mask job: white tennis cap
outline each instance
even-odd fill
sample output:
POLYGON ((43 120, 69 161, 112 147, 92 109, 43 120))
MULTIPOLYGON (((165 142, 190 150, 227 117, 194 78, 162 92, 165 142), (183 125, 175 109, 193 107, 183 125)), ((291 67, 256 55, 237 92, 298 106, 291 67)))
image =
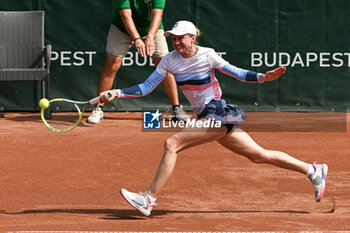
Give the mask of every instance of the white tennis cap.
POLYGON ((192 22, 183 20, 184 21, 180 21, 176 22, 172 29, 173 30, 166 31, 164 34, 164 36, 169 36, 174 35, 178 36, 187 34, 196 35, 197 35, 196 27, 195 26, 192 22))

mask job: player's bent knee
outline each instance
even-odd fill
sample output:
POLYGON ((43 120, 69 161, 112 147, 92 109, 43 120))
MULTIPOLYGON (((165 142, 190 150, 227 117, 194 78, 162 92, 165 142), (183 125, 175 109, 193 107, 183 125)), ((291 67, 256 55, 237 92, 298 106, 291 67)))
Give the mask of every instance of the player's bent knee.
POLYGON ((164 150, 168 151, 177 152, 180 150, 181 146, 179 143, 179 142, 176 137, 173 136, 169 138, 165 141, 164 146, 164 150))
POLYGON ((177 145, 176 140, 171 137, 167 139, 164 144, 164 150, 167 151, 176 151, 177 145))

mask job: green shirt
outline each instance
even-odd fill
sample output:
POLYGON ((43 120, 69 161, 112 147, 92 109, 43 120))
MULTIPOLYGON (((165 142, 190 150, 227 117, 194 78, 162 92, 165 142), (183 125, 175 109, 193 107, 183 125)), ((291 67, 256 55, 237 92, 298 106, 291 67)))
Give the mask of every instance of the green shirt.
MULTIPOLYGON (((165 0, 114 0, 114 9, 112 23, 125 33, 128 34, 120 16, 119 10, 127 9, 131 9, 132 13, 132 17, 136 27, 141 37, 146 36, 149 30, 150 25, 152 20, 151 14, 153 9, 164 9, 165 5, 165 0)), ((161 23, 159 29, 164 28, 162 22, 161 23)))

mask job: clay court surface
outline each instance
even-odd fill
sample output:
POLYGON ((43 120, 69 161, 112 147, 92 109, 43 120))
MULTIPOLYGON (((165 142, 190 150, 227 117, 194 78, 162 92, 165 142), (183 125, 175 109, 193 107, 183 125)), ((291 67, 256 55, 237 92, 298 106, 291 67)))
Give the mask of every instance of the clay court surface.
POLYGON ((162 156, 164 140, 174 133, 161 131, 149 132, 142 130, 142 113, 107 113, 102 124, 93 126, 83 123, 71 132, 62 134, 50 131, 42 123, 38 113, 0 113, 0 156, 0 232, 15 231, 350 231, 350 149, 350 114, 311 115, 306 113, 249 113, 244 127, 256 141, 265 148, 284 151, 306 162, 326 162, 329 167, 326 194, 321 203, 315 203, 312 184, 303 175, 264 164, 255 164, 227 150, 215 142, 195 147, 180 153, 174 173, 157 199, 159 206, 153 210, 153 217, 147 218, 141 215, 124 201, 118 191, 123 187, 133 191, 144 191, 149 187, 162 156), (262 119, 266 119, 266 124, 262 124, 262 119))

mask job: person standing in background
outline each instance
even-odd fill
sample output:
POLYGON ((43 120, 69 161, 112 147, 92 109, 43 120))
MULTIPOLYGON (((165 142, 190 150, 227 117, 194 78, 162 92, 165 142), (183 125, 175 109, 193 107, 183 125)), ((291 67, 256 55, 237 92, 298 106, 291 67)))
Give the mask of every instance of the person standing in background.
MULTIPOLYGON (((98 86, 98 95, 102 92, 111 89, 116 75, 121 66, 123 59, 133 44, 142 57, 151 56, 153 63, 157 66, 162 58, 169 52, 164 33, 162 21, 162 17, 165 4, 165 0, 114 0, 114 9, 112 21, 108 35, 106 49, 106 58, 103 70, 99 79, 98 86)), ((171 103, 173 110, 173 119, 186 121, 190 118, 183 110, 179 103, 177 87, 174 76, 168 73, 162 84, 163 88, 167 95, 171 103)), ((97 124, 103 120, 103 105, 97 105, 87 120, 88 123, 97 124)))

